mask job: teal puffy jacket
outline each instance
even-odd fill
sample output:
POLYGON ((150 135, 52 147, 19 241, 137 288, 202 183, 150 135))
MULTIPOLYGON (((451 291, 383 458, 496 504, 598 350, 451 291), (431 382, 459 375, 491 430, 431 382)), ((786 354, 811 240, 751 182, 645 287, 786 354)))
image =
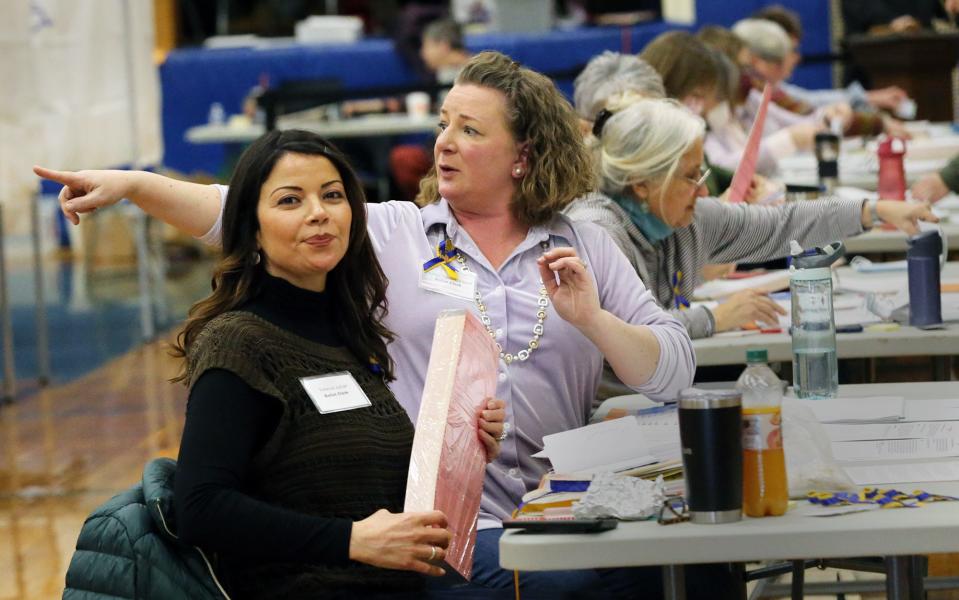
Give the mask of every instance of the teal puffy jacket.
POLYGON ((67 574, 63 598, 69 600, 122 599, 222 599, 228 597, 217 580, 207 556, 198 548, 180 542, 174 533, 173 514, 173 486, 176 464, 172 459, 156 459, 146 465, 141 483, 113 498, 95 510, 86 520, 81 530, 67 574))

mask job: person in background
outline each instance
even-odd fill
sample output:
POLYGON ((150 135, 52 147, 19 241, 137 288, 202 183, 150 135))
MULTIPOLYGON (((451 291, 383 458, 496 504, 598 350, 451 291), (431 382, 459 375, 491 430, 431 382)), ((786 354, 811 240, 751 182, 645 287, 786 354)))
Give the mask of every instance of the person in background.
MULTIPOLYGON (((366 208, 370 238, 390 285, 386 288, 390 310, 383 324, 397 335, 388 348, 397 368, 390 388, 413 419, 418 413, 437 312, 452 308, 472 309, 484 322, 502 350, 496 397, 506 401, 507 436, 502 437, 500 456, 487 468, 474 560, 472 583, 493 589, 511 589, 514 574, 499 567, 500 524, 519 504, 523 495, 538 486, 548 467, 532 455, 542 450, 542 436, 585 425, 601 379, 604 356, 622 381, 652 399, 670 400, 692 383, 696 357, 684 326, 659 307, 619 249, 599 226, 572 222, 559 212, 572 200, 593 188, 593 170, 572 109, 549 79, 496 52, 483 52, 470 59, 443 103, 434 153, 434 167, 421 184, 420 209, 406 201, 369 204, 366 208), (468 272, 476 287, 471 294, 444 294, 420 286, 420 277, 445 277, 444 272, 430 273, 423 270, 439 254, 460 272, 468 272)), ((111 171, 88 171, 72 174, 60 197, 62 209, 74 224, 81 214, 127 197, 150 214, 215 244, 221 237, 220 214, 225 188, 177 181, 154 174, 111 171)), ((632 569, 613 573, 593 570, 522 573, 520 590, 555 598, 596 593, 613 599, 640 592, 657 598, 662 585, 659 569, 632 569)))
POLYGON ((818 108, 791 96, 781 88, 780 84, 791 76, 796 63, 790 56, 793 51, 793 44, 785 30, 773 21, 762 19, 744 19, 734 24, 732 31, 743 40, 749 51, 748 61, 744 66, 745 80, 750 86, 746 102, 748 119, 752 120, 757 112, 764 86, 768 84, 774 87, 766 122, 767 130, 774 131, 785 126, 811 120, 832 126, 833 121, 838 120, 843 134, 847 136, 887 134, 905 138, 911 137, 901 122, 887 115, 872 112, 854 111, 847 103, 843 102, 818 108))
POLYGON ((441 19, 429 23, 424 30, 420 50, 420 56, 427 68, 434 73, 437 83, 452 85, 456 77, 469 59, 471 55, 466 49, 464 43, 462 29, 458 23, 451 19, 441 19))
POLYGON ((601 54, 593 57, 574 80, 573 104, 580 120, 580 124, 584 137, 591 130, 597 115, 604 107, 610 97, 630 91, 648 98, 663 98, 667 94, 660 74, 644 60, 636 56, 609 51, 605 51, 601 54))
MULTIPOLYGON (((434 74, 437 83, 451 85, 471 55, 464 47, 462 29, 453 19, 439 19, 428 24, 424 29, 419 55, 429 71, 434 74)), ((432 165, 432 160, 429 149, 423 145, 406 143, 391 147, 389 158, 390 173, 398 188, 400 199, 413 200, 417 195, 420 180, 428 173, 432 165)), ((442 104, 441 96, 436 104, 442 104)))
POLYGON ((798 13, 779 4, 774 4, 762 8, 755 12, 751 18, 771 21, 779 25, 789 36, 792 46, 786 60, 786 76, 779 86, 784 92, 798 100, 817 107, 823 107, 843 102, 858 110, 873 109, 883 109, 896 113, 902 103, 908 100, 908 94, 897 85, 875 90, 866 90, 857 81, 842 89, 829 89, 809 90, 788 82, 802 57, 799 50, 803 35, 803 29, 798 13))
POLYGON ((926 205, 897 202, 830 199, 820 202, 800 202, 774 206, 725 203, 706 197, 703 144, 705 124, 673 100, 643 100, 623 106, 610 105, 604 122, 598 121, 594 143, 599 145, 599 193, 579 200, 566 211, 573 220, 593 222, 605 227, 657 300, 685 325, 692 339, 706 337, 755 322, 776 325, 783 309, 765 295, 754 292, 737 293, 714 308, 689 305, 704 264, 744 261, 757 262, 788 256, 790 240, 796 240, 806 248, 853 236, 876 225, 874 217, 914 234, 917 220, 937 221, 926 205))
POLYGON ((912 199, 933 203, 937 202, 949 193, 959 193, 959 154, 951 159, 947 165, 937 172, 924 175, 914 183, 911 189, 912 199))
POLYGON ((954 19, 959 10, 959 0, 841 0, 842 13, 846 35, 865 33, 877 34, 906 32, 932 28, 934 18, 954 19))
MULTIPOLYGON (((696 115, 702 117, 714 110, 721 100, 728 97, 729 78, 734 75, 727 72, 720 56, 690 33, 683 31, 671 31, 657 36, 642 51, 639 56, 663 78, 666 96, 677 100, 696 115)), ((735 170, 708 162, 710 173, 706 183, 710 195, 719 197, 728 189, 735 170)), ((755 201, 767 195, 770 187, 764 177, 756 175, 751 183, 746 201, 755 201)))

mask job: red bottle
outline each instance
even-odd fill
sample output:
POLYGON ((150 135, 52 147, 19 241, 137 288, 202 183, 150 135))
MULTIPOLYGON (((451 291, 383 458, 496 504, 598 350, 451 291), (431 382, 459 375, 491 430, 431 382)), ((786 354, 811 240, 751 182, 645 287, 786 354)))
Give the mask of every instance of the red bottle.
POLYGON ((886 200, 905 200, 906 182, 904 171, 903 158, 906 152, 906 143, 902 138, 894 137, 887 137, 881 141, 878 147, 879 172, 878 187, 879 198, 886 200))

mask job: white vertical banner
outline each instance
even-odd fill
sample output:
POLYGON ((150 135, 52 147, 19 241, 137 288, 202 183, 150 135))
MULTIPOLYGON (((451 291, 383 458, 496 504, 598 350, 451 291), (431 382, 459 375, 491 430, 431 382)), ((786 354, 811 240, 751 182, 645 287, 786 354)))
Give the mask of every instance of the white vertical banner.
POLYGON ((0 96, 0 200, 12 210, 9 226, 20 220, 21 208, 34 194, 36 181, 29 168, 35 163, 59 169, 103 168, 128 164, 145 165, 158 164, 162 156, 158 67, 153 63, 154 23, 153 0, 3 0, 0 4, 0 78, 6 90, 0 96))

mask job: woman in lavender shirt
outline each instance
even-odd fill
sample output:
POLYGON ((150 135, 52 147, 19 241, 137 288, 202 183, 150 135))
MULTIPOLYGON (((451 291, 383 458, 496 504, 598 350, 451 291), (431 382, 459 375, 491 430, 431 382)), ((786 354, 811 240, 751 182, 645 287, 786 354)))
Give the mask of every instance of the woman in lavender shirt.
MULTIPOLYGON (((433 168, 421 184, 418 204, 395 202, 368 205, 368 227, 375 250, 389 280, 387 325, 398 337, 388 348, 396 363, 397 380, 390 387, 415 422, 428 362, 435 316, 442 309, 467 308, 479 316, 502 349, 496 397, 506 400, 508 428, 499 458, 488 466, 480 518, 473 582, 496 588, 511 587, 513 574, 498 567, 499 523, 516 507, 522 495, 537 486, 548 465, 530 456, 542 449, 542 436, 586 424, 606 358, 621 381, 654 399, 669 400, 692 383, 696 360, 685 327, 658 306, 611 238, 597 225, 570 222, 559 210, 593 187, 592 168, 571 108, 549 79, 494 51, 477 54, 462 70, 442 107, 433 168), (442 269, 423 270, 447 240, 455 247, 450 263, 461 273, 459 286, 452 288, 442 269)), ((215 244, 219 238, 219 215, 226 188, 182 182, 152 174, 120 171, 56 172, 37 168, 37 174, 65 184, 60 197, 63 212, 76 224, 80 214, 127 197, 151 215, 215 244)), ((523 573, 523 588, 561 593, 607 586, 608 578, 592 570, 563 573, 523 573)))

